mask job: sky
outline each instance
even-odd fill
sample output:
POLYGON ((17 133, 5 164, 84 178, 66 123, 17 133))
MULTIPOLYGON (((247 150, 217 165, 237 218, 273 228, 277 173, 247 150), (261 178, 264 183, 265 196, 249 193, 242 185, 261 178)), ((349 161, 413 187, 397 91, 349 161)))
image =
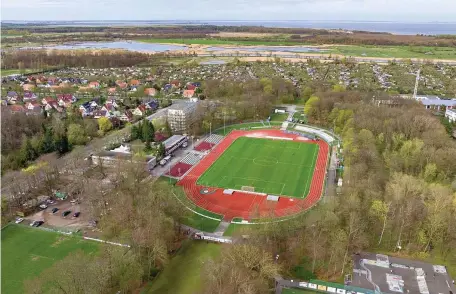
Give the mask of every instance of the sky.
POLYGON ((77 0, 1 0, 1 20, 150 20, 315 20, 334 21, 338 20, 416 22, 456 22, 456 0, 191 0, 77 0))

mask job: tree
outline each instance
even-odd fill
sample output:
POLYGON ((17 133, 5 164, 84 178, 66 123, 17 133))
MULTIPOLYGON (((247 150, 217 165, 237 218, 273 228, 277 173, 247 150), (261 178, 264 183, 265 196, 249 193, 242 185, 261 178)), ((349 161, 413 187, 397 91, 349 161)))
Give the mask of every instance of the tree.
POLYGON ((151 121, 145 119, 142 124, 142 140, 145 142, 151 142, 154 140, 155 132, 154 127, 151 121))
POLYGON ((210 260, 204 263, 204 293, 210 293, 233 294, 237 293, 241 294, 268 293, 273 279, 279 274, 280 266, 274 260, 271 254, 263 250, 258 247, 247 244, 236 244, 225 248, 220 258, 214 260, 210 260))
POLYGON ((320 98, 316 96, 311 96, 307 102, 306 103, 304 108, 304 112, 308 118, 309 117, 315 118, 315 117, 317 113, 317 105, 320 101, 320 98))
POLYGON ((69 145, 68 138, 66 134, 63 134, 65 135, 55 137, 54 141, 54 145, 56 149, 56 150, 60 155, 64 154, 70 150, 69 145))
POLYGON ((378 243, 378 245, 380 245, 382 241, 383 236, 386 226, 387 223, 390 204, 388 204, 380 200, 374 200, 372 203, 370 212, 371 214, 372 215, 380 220, 382 224, 382 228, 378 243))
POLYGON ((108 132, 112 129, 113 126, 109 118, 105 117, 102 117, 98 119, 99 130, 104 134, 108 132))
POLYGON ((164 157, 165 155, 165 147, 163 143, 160 143, 158 151, 158 156, 160 157, 164 157))
POLYGON ((304 102, 307 102, 310 97, 312 96, 313 92, 312 88, 308 87, 306 87, 302 90, 301 95, 301 97, 304 102))
POLYGON ((70 124, 68 128, 68 140, 70 144, 75 145, 84 145, 87 143, 88 139, 85 130, 81 125, 77 124, 70 124))

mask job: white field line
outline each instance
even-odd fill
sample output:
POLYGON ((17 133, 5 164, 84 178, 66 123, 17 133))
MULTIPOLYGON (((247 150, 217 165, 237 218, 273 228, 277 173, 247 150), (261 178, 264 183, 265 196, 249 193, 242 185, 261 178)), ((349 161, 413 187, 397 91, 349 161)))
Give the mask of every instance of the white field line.
MULTIPOLYGON (((311 172, 309 173, 307 181, 309 189, 307 192, 307 193, 310 193, 311 187, 311 182, 310 175, 312 175, 312 177, 315 172, 317 167, 316 162, 316 155, 315 157, 316 153, 318 156, 318 152, 314 152, 319 149, 317 148, 315 149, 314 150, 313 161, 315 162, 315 166, 313 172, 311 172)), ((306 192, 305 190, 302 197, 303 200, 305 197, 305 195, 304 195, 306 192)))
MULTIPOLYGON (((218 221, 220 221, 224 218, 220 219, 215 218, 208 216, 204 215, 190 208, 181 201, 177 195, 175 195, 174 190, 172 193, 181 204, 186 208, 194 213, 204 217, 207 218, 218 221)), ((195 205, 197 206, 196 203, 195 205)))

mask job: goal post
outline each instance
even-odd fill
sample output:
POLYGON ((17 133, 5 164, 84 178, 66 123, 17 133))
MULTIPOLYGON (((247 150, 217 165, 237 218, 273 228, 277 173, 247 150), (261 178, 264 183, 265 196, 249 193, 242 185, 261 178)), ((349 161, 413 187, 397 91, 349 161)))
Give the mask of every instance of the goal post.
POLYGON ((243 191, 251 192, 255 192, 255 187, 251 186, 242 186, 241 189, 243 191))

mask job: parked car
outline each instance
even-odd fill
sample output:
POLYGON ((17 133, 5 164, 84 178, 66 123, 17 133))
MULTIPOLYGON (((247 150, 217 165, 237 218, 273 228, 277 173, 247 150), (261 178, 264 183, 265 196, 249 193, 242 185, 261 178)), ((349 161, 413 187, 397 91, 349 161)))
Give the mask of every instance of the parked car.
POLYGON ((58 208, 54 208, 51 210, 54 215, 59 209, 60 208, 58 208))
POLYGON ((33 226, 37 227, 41 226, 44 222, 45 221, 37 221, 35 225, 33 226))
POLYGON ((160 165, 162 166, 166 165, 166 163, 171 159, 171 155, 170 157, 169 155, 165 157, 160 161, 160 165))
POLYGON ((81 212, 75 212, 73 216, 73 217, 77 218, 75 217, 79 217, 80 213, 81 212))
POLYGON ((62 214, 63 217, 65 217, 71 213, 71 210, 66 210, 68 211, 64 211, 62 214))
POLYGON ((42 209, 46 209, 48 207, 46 203, 45 205, 44 203, 38 206, 42 209))
POLYGON ((15 222, 17 224, 18 224, 24 221, 24 219, 22 218, 17 218, 15 222))
POLYGON ((50 200, 47 200, 47 203, 50 205, 52 205, 56 203, 56 201, 52 200, 48 199, 50 200))
POLYGON ((30 223, 30 226, 35 226, 35 225, 37 221, 32 221, 34 222, 30 223))

